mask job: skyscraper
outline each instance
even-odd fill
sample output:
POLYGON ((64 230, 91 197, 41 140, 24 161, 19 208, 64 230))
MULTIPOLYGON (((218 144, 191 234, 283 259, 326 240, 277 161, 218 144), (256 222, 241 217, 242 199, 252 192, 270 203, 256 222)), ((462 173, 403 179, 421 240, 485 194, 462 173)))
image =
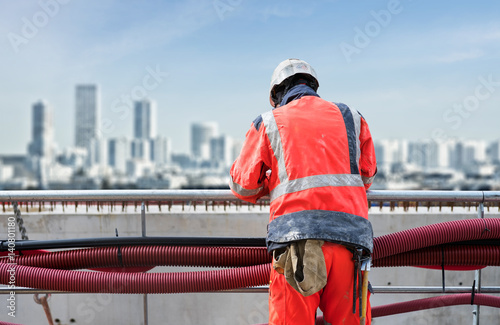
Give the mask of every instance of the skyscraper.
POLYGON ((100 110, 98 89, 97 85, 87 84, 89 85, 76 85, 76 95, 75 100, 76 110, 75 119, 76 117, 75 126, 75 147, 89 148, 92 139, 98 138, 98 129, 100 121, 100 110))
POLYGON ((143 100, 134 102, 134 137, 137 139, 152 139, 156 137, 156 104, 153 100, 143 99, 143 100))
POLYGON ((32 105, 32 140, 29 146, 28 151, 31 156, 35 156, 48 158, 49 160, 52 158, 53 142, 53 129, 52 114, 50 106, 46 101, 41 100, 32 105))
POLYGON ((234 161, 233 156, 233 142, 231 137, 224 135, 222 135, 217 137, 213 137, 210 141, 210 157, 212 161, 218 164, 222 167, 230 167, 234 161))
POLYGON ((157 165, 169 164, 171 160, 171 142, 169 138, 162 136, 158 136, 155 138, 150 140, 150 157, 151 161, 157 165))
POLYGON ((108 164, 115 169, 118 173, 125 174, 126 172, 127 160, 130 159, 130 141, 124 137, 118 138, 110 139, 108 143, 108 164))
POLYGON ((191 150, 193 158, 197 159, 206 160, 210 160, 210 140, 217 136, 218 130, 218 126, 216 122, 204 122, 200 123, 196 123, 192 124, 191 129, 191 150))

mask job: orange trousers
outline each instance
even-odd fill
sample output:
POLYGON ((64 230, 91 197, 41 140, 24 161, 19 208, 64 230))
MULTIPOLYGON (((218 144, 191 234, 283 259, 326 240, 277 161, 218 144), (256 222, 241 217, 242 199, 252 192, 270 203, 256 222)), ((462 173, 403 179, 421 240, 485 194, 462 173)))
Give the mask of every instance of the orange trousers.
MULTIPOLYGON (((303 296, 289 285, 285 279, 284 275, 280 274, 273 269, 271 271, 269 297, 269 325, 314 325, 318 306, 323 313, 325 324, 360 325, 359 308, 359 299, 356 303, 356 313, 353 312, 354 263, 352 259, 352 253, 343 246, 335 243, 325 242, 322 248, 325 259, 327 271, 327 284, 322 290, 308 297, 303 296)), ((371 308, 368 300, 366 324, 371 324, 371 308)), ((362 281, 358 281, 360 286, 362 281)))

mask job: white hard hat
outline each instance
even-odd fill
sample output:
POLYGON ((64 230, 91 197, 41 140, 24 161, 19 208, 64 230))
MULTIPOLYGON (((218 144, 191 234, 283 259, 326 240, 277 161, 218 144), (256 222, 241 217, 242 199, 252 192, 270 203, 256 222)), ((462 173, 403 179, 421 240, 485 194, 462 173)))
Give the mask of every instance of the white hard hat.
POLYGON ((283 81, 292 76, 298 74, 305 74, 311 76, 314 80, 319 87, 319 84, 315 70, 306 62, 302 60, 298 59, 288 59, 281 62, 274 71, 272 75, 270 86, 270 94, 274 87, 280 85, 283 81))

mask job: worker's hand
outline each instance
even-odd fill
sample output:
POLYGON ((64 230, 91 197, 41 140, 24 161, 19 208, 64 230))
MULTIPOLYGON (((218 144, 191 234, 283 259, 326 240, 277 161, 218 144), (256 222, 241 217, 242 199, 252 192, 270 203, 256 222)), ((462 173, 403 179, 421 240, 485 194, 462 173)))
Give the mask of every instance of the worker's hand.
POLYGON ((261 193, 260 197, 266 196, 269 195, 269 180, 266 178, 264 181, 263 187, 264 185, 263 191, 261 193))

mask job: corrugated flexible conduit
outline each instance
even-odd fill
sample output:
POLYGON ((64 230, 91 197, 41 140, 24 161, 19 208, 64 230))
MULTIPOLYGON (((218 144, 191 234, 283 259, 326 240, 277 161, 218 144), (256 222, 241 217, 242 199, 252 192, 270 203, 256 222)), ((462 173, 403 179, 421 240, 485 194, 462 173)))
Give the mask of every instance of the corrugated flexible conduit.
POLYGON ((374 239, 374 247, 373 260, 426 247, 458 242, 476 240, 496 239, 500 238, 500 219, 485 218, 481 219, 458 220, 415 228, 375 238, 374 239))
MULTIPOLYGON (((39 254, 16 256, 15 263, 19 265, 68 270, 110 267, 119 268, 165 266, 192 266, 215 267, 241 267, 268 263, 272 260, 265 248, 250 247, 246 248, 234 247, 197 247, 157 246, 118 247, 110 247, 51 252, 39 254)), ((373 267, 422 266, 500 266, 500 246, 463 245, 451 246, 453 245, 429 247, 385 257, 373 261, 373 267)), ((0 263, 9 263, 8 258, 0 259, 0 263)))
POLYGON ((424 248, 376 259, 373 260, 373 267, 389 267, 412 266, 500 266, 500 246, 463 245, 451 246, 453 245, 446 245, 444 246, 437 246, 424 248))
MULTIPOLYGON (((245 267, 210 271, 163 273, 128 273, 106 272, 87 272, 51 269, 19 265, 15 266, 16 286, 71 292, 102 293, 128 293, 132 294, 159 293, 204 292, 259 286, 269 281, 270 263, 245 267)), ((0 266, 0 283, 8 283, 10 265, 3 262, 0 266)))
MULTIPOLYGON (((182 246, 133 246, 131 247, 107 247, 51 252, 41 254, 16 256, 15 263, 20 265, 67 270, 106 267, 126 267, 149 266, 192 266, 215 267, 239 267, 270 263, 271 258, 265 247, 204 247, 182 246)), ((8 262, 6 258, 4 262, 8 262)))
POLYGON ((422 310, 442 307, 460 305, 479 305, 500 308, 500 297, 482 294, 474 294, 474 298, 472 302, 472 294, 467 293, 463 294, 456 294, 432 297, 410 301, 402 302, 382 306, 372 307, 372 318, 379 317, 422 310))
MULTIPOLYGON (((269 275, 270 264, 263 264, 239 269, 183 273, 150 273, 146 274, 122 273, 123 274, 66 271, 24 266, 20 265, 16 266, 16 284, 22 286, 52 290, 87 292, 117 292, 115 286, 108 288, 110 283, 134 283, 123 288, 123 293, 159 293, 192 292, 222 290, 267 284, 269 275), (238 277, 247 277, 250 279, 238 279, 238 277), (224 276, 228 277, 226 282, 224 276)), ((375 245, 374 259, 385 257, 424 247, 459 241, 500 238, 500 219, 474 219, 454 221, 435 225, 426 226, 376 238, 375 245)), ((0 282, 4 284, 8 281, 6 271, 10 264, 0 264, 0 282)), ((112 250, 113 260, 116 253, 112 250)))

